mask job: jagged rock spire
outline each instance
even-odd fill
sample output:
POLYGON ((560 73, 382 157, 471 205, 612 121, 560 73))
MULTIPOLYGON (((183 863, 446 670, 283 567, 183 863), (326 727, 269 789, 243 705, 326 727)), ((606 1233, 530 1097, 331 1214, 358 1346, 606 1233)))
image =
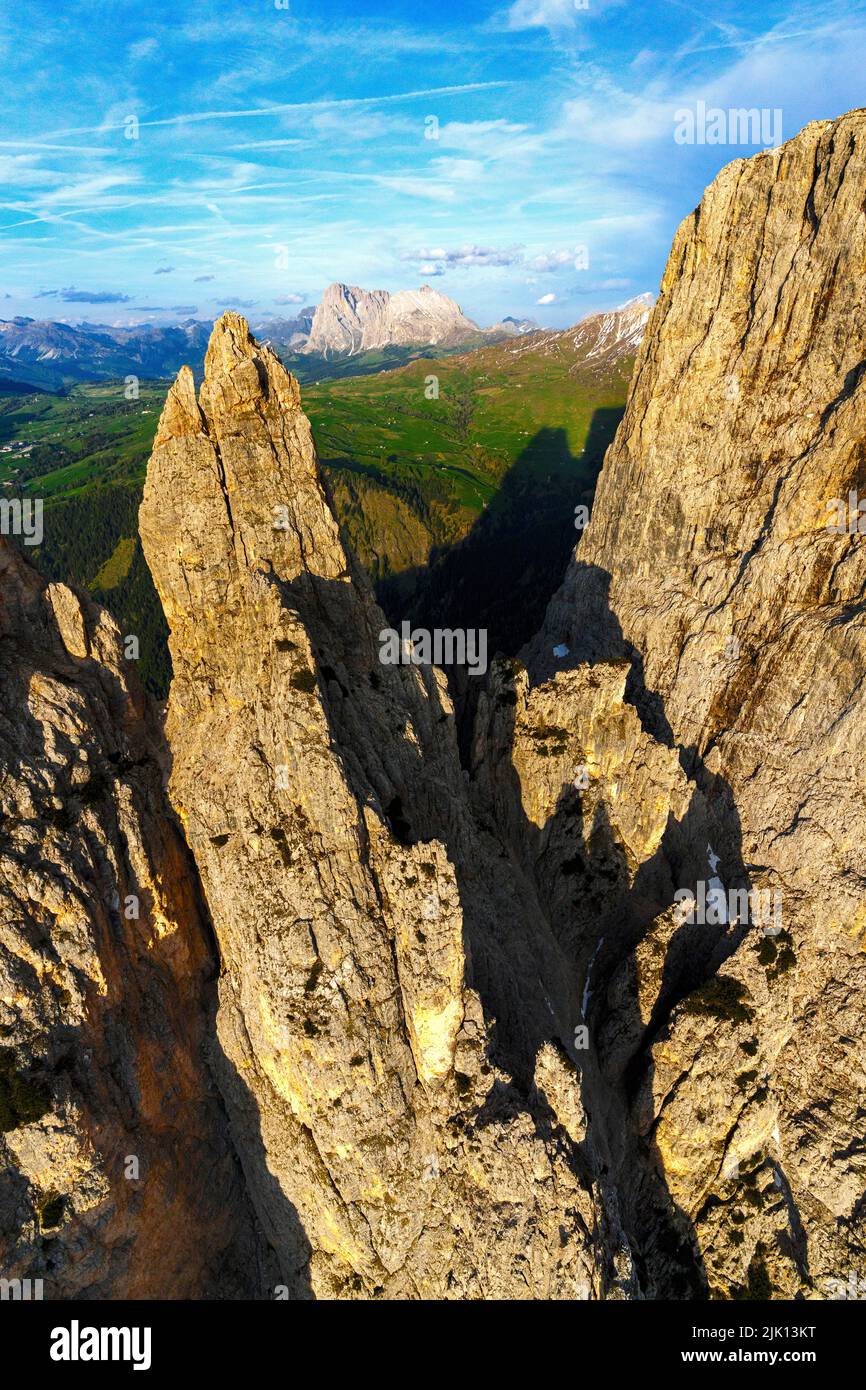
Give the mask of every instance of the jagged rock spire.
POLYGON ((142 541, 170 623, 174 676, 166 726, 174 757, 170 788, 197 863, 224 962, 218 1028, 224 1063, 220 1072, 254 1200, 295 1292, 522 1296, 526 1286, 515 1256, 532 1261, 540 1295, 571 1296, 576 1280, 596 1281, 596 1254, 581 1247, 577 1226, 591 1220, 591 1199, 581 1184, 579 1079, 569 1051, 574 996, 569 971, 529 885, 513 875, 472 817, 445 680, 431 669, 382 665, 377 640, 385 621, 345 552, 323 490, 297 384, 271 352, 251 339, 244 319, 229 313, 215 324, 197 405, 183 373, 169 396, 150 463, 141 514, 142 541), (491 1242, 491 1221, 503 1187, 521 1204, 511 1239, 491 1242), (537 1065, 544 1070, 544 1098, 525 1090, 537 1065), (494 1095, 498 1103, 482 1130, 474 1119, 494 1095), (524 1090, 517 1093, 505 1066, 520 1075, 524 1090))

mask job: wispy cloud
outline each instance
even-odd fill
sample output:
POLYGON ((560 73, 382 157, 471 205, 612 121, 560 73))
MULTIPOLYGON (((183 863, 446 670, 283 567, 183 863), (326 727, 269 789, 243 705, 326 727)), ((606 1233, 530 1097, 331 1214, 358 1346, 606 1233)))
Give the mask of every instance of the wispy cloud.
POLYGON ((150 36, 130 44, 128 51, 130 59, 134 62, 150 57, 156 53, 160 47, 158 41, 154 36, 150 36))
POLYGON ((304 13, 226 0, 187 0, 180 14, 170 0, 111 9, 111 41, 82 48, 79 33, 86 0, 70 0, 70 12, 34 27, 23 6, 6 8, 2 35, 15 60, 15 80, 0 90, 0 225, 10 311, 39 314, 51 307, 97 319, 102 304, 115 303, 122 315, 176 316, 196 299, 207 316, 231 303, 283 308, 314 302, 331 279, 393 290, 432 277, 482 323, 531 312, 542 298, 546 322, 565 322, 576 306, 601 309, 628 292, 656 288, 675 227, 722 164, 750 150, 675 145, 674 110, 695 103, 784 108, 783 134, 862 102, 866 12, 862 0, 773 0, 769 8, 727 0, 709 10, 698 0, 670 0, 626 9, 612 0, 489 0, 481 7, 416 8, 405 22, 380 0, 359 8, 348 0, 304 0, 304 13), (157 276, 170 275, 175 304, 144 309, 157 276), (76 298, 55 289, 39 300, 25 286, 45 284, 47 274, 76 298))
MULTIPOLYGON (((506 80, 491 81, 413 90, 374 96, 321 99, 250 108, 190 111, 168 117, 138 120, 138 129, 182 126, 212 121, 225 121, 273 118, 297 112, 387 104, 406 101, 467 94, 512 85, 506 80)), ((123 131, 127 128, 124 120, 92 126, 51 130, 43 138, 48 139, 104 132, 112 130, 123 131)))
POLYGON ((429 247, 401 253, 401 260, 423 263, 429 274, 429 264, 434 264, 440 266, 440 273, 449 268, 474 268, 484 266, 510 266, 519 262, 521 258, 520 248, 501 249, 470 244, 454 249, 446 249, 442 247, 429 247))
POLYGON ((34 298, 57 298, 65 302, 85 304, 129 303, 130 296, 116 291, 95 291, 79 289, 71 286, 66 288, 41 291, 36 294, 34 298))

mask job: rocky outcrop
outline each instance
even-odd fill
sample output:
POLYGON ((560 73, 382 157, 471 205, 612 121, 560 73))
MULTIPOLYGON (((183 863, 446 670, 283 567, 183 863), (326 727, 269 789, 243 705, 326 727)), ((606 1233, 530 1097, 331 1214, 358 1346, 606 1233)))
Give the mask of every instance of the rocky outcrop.
POLYGON ((159 427, 140 517, 143 542, 170 625, 174 676, 166 726, 174 758, 170 789, 200 872, 223 959, 217 1027, 225 1062, 222 1079, 253 1199, 294 1296, 567 1297, 628 1282, 629 1262, 610 1263, 604 1251, 620 1247, 615 1212, 601 1212, 592 1157, 585 1152, 573 1033, 576 1020, 571 974, 530 884, 472 815, 444 677, 430 667, 382 665, 378 638, 385 622, 342 542, 322 487, 297 383, 236 314, 225 314, 215 327, 199 399, 188 371, 172 387, 159 427), (609 1244, 591 1238, 600 1223, 616 1232, 609 1244))
MULTIPOLYGON (((576 1286, 600 1297, 821 1297, 858 1262, 862 1204, 863 798, 856 754, 864 727, 863 553, 858 532, 829 530, 827 504, 864 487, 859 432, 864 335, 860 318, 864 117, 854 115, 724 171, 679 232, 639 356, 627 412, 605 463, 591 522, 539 635, 517 661, 499 661, 478 707, 469 786, 459 764, 448 692, 430 669, 382 666, 376 649, 381 618, 342 543, 321 485, 296 383, 231 314, 216 326, 200 400, 187 373, 177 381, 161 423, 142 514, 143 538, 171 626, 175 674, 167 731, 175 756, 171 787, 203 879, 224 962, 218 1024, 237 1141, 258 1210, 297 1294, 573 1297, 576 1286), (504 1194, 515 1245, 494 1236, 504 1194)), ((592 342, 609 351, 632 330, 601 322, 592 342)), ((629 311, 637 334, 648 304, 629 311)))
POLYGON ((519 337, 538 330, 539 326, 535 320, 528 318, 517 318, 510 315, 481 331, 493 338, 502 339, 506 338, 519 337))
MULTIPOLYGON (((468 769, 461 765, 448 686, 435 667, 382 662, 383 619, 332 515, 296 381, 233 313, 215 325, 200 393, 186 368, 168 393, 140 512, 143 542, 171 629, 170 796, 185 831, 220 952, 216 1044, 208 1049, 208 954, 194 877, 162 800, 159 747, 103 615, 5 553, 3 623, 17 661, 9 666, 3 814, 11 827, 0 1019, 12 1041, 0 1051, 1 1211, 18 1269, 58 1268, 61 1290, 152 1290, 140 1259, 157 1260, 168 1220, 185 1233, 171 1278, 182 1289, 239 1288, 243 1281, 300 1298, 823 1298, 863 1268, 864 801, 860 757, 866 713, 863 413, 866 115, 854 113, 723 171, 679 231, 639 355, 627 411, 605 462, 591 520, 540 632, 517 660, 498 659, 478 705, 468 769), (210 1051, 250 1196, 278 1269, 260 1260, 202 1057, 210 1051), (133 1210, 115 1174, 120 1153, 147 1151, 155 1182, 133 1210), (164 1139, 175 1102, 212 1179, 191 1183, 189 1154, 164 1139), (135 928, 110 915, 136 882, 144 908, 135 928), (94 1235, 108 1249, 106 1274, 93 1272, 94 1235)), ((640 302, 583 330, 587 356, 633 347, 650 306, 640 302)))
POLYGON ((328 287, 315 311, 309 336, 303 351, 329 356, 346 355, 393 346, 428 345, 457 346, 480 338, 480 330, 475 323, 464 316, 458 304, 447 296, 425 285, 416 291, 399 291, 393 294, 383 290, 369 291, 335 282, 328 287))
POLYGON ((89 600, 58 584, 47 585, 5 540, 0 543, 0 1249, 0 1277, 41 1282, 43 1298, 256 1297, 267 1285, 264 1242, 257 1236, 220 1101, 206 1060, 214 1003, 215 960, 188 853, 162 790, 164 747, 112 619, 89 600))
POLYGON ((861 1268, 864 1173, 862 1139, 866 1070, 861 1023, 866 983, 862 748, 866 731, 866 550, 849 502, 866 492, 862 442, 866 337, 862 312, 866 115, 856 114, 810 126, 787 145, 725 168, 677 234, 635 371, 628 407, 601 476, 590 524, 518 682, 511 755, 522 787, 509 801, 500 767, 486 772, 514 837, 518 810, 542 829, 548 862, 532 861, 552 900, 561 892, 563 813, 550 814, 551 796, 577 745, 587 781, 580 803, 579 907, 558 911, 593 982, 589 1018, 601 1068, 621 1097, 615 1124, 635 1137, 621 1149, 618 1183, 630 1208, 636 1150, 677 1209, 674 1227, 694 1241, 700 1274, 717 1297, 761 1290, 780 1296, 827 1297, 828 1281, 861 1268), (571 737, 547 772, 546 800, 530 761, 540 719, 566 726, 571 737), (678 915, 677 890, 699 893, 719 889, 727 911, 691 924, 678 915), (602 873, 612 879, 597 914, 587 910, 602 873))

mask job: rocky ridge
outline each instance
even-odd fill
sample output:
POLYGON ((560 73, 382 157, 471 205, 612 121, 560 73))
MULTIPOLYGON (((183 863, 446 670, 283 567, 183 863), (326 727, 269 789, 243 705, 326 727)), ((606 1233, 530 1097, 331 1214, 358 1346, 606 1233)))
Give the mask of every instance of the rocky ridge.
POLYGON ((576 358, 579 363, 597 363, 601 367, 606 363, 629 357, 635 353, 643 338, 655 297, 649 293, 640 295, 609 311, 589 314, 567 329, 551 331, 534 329, 524 342, 518 342, 507 350, 519 355, 527 351, 560 352, 576 358))
MULTIPOLYGON (((636 365, 627 411, 605 462, 589 526, 539 637, 529 646, 518 723, 533 723, 533 712, 574 697, 593 678, 622 685, 625 712, 650 736, 676 794, 640 760, 623 763, 623 737, 597 736, 595 715, 578 726, 588 765, 587 805, 598 819, 626 797, 655 823, 650 838, 617 845, 630 910, 617 928, 582 933, 579 952, 594 959, 594 1005, 602 1062, 612 1077, 622 1068, 629 1127, 648 1150, 697 1248, 709 1288, 719 1295, 760 1287, 778 1296, 827 1297, 828 1281, 862 1269, 864 1054, 862 1028, 866 878, 863 867, 864 783, 858 753, 866 727, 865 554, 861 533, 830 528, 839 501, 866 491, 862 446, 864 333, 863 190, 866 185, 866 115, 857 111, 834 122, 815 123, 782 148, 728 165, 678 232, 636 365), (715 882, 725 893, 759 891, 774 913, 691 926, 675 917, 673 894, 715 882)), ((517 756, 527 742, 517 727, 517 756)))
MULTIPOLYGON (((342 539, 323 488, 297 382, 234 313, 216 323, 199 395, 187 368, 168 393, 140 513, 142 538, 172 633, 169 793, 196 864, 192 874, 163 803, 156 735, 124 698, 126 675, 102 616, 64 589, 52 593, 13 557, 8 637, 26 652, 50 650, 64 680, 46 705, 32 654, 5 706, 16 712, 39 695, 40 742, 6 772, 23 847, 11 864, 5 1016, 16 1051, 4 1071, 6 1213, 31 1212, 14 1247, 21 1271, 42 1268, 44 1205, 67 1233, 51 1254, 63 1288, 81 1288, 119 1203, 80 1160, 44 1174, 28 1153, 43 1152, 68 1099, 117 1127, 110 1148, 127 1146, 123 1123, 159 1129, 163 1090, 121 1086, 132 1119, 115 1120, 116 1097, 27 1070, 27 1057, 52 1053, 70 1021, 93 1046, 113 1046, 125 1027, 124 1057, 151 1045, 137 1001, 149 985, 172 1020, 155 1031, 188 1057, 186 1103, 204 1095, 198 1133, 223 1176, 222 1224, 182 1177, 160 1179, 209 1237, 183 1276, 190 1288, 238 1280, 237 1253, 257 1290, 280 1279, 297 1298, 826 1298, 832 1280, 863 1272, 864 787, 857 757, 866 720, 862 534, 828 527, 833 502, 866 491, 861 443, 866 115, 854 113, 723 171, 679 230, 636 365, 628 409, 605 462, 590 523, 539 634, 517 661, 497 661, 478 705, 469 769, 461 765, 448 686, 436 668, 381 663, 382 616, 342 539), (127 773, 140 818, 156 807, 158 870, 133 865, 153 896, 147 937, 205 960, 198 877, 221 961, 212 1059, 251 1201, 279 1272, 260 1254, 202 1064, 208 1024, 207 966, 185 968, 196 1001, 180 1033, 172 1006, 182 962, 159 951, 133 972, 121 1018, 107 1029, 100 988, 46 1017, 23 859, 35 825, 43 858, 52 803, 24 804, 59 750, 73 786, 78 761, 53 731, 80 687, 87 699, 72 746, 113 754, 121 729, 145 760, 127 773), (682 894, 717 895, 705 921, 687 919, 682 894), (21 592, 42 626, 19 618, 21 592), (767 916, 743 896, 761 890, 767 916)), ((93 895, 79 927, 94 978, 115 958, 93 895)), ((119 793, 102 791, 104 857, 134 854, 135 830, 112 831, 119 793)), ((51 852, 58 864, 95 854, 89 809, 51 852)), ((154 1250, 164 1235, 129 1224, 101 1288, 123 1288, 133 1231, 154 1250)), ((65 940, 52 899, 46 959, 65 940)), ((92 1087, 122 1066, 113 1053, 92 1087)))
POLYGON ((287 1282, 298 1295, 429 1297, 573 1296, 615 1278, 588 1236, 601 1218, 592 1166, 577 1157, 583 1122, 570 1037, 575 1021, 568 963, 559 952, 531 888, 472 815, 445 680, 436 670, 380 664, 378 634, 387 624, 341 540, 321 484, 297 384, 270 351, 251 339, 244 319, 227 313, 215 327, 198 400, 190 373, 182 373, 169 396, 156 438, 141 515, 142 538, 172 632, 174 676, 166 726, 174 754, 170 790, 199 869, 223 958, 217 1028, 227 1066, 222 1077, 251 1191, 287 1282))
POLYGON ((309 336, 302 351, 329 356, 359 353, 391 346, 423 345, 458 346, 476 339, 483 341, 478 325, 464 315, 456 301, 426 285, 415 291, 401 290, 393 294, 383 290, 369 291, 335 282, 327 288, 315 312, 309 336))
POLYGON ((212 1033, 214 960, 208 924, 186 846, 163 792, 164 743, 112 619, 88 599, 59 584, 47 585, 4 539, 0 544, 0 825, 0 1273, 4 1279, 43 1280, 45 1298, 257 1297, 266 1286, 267 1250, 256 1230, 207 1058, 212 1033))

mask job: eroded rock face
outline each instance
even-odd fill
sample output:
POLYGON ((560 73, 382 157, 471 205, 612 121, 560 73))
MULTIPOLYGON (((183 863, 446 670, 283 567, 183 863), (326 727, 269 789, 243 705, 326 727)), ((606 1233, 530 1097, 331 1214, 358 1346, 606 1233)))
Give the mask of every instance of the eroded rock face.
POLYGON ((639 357, 627 411, 602 475, 592 520, 539 635, 517 661, 497 661, 478 707, 469 770, 461 766, 445 678, 431 668, 381 662, 382 616, 342 539, 321 482, 297 383, 234 313, 216 323, 199 396, 186 369, 172 388, 159 426, 140 518, 143 541, 171 629, 170 796, 182 821, 217 938, 221 965, 214 1060, 249 1192, 280 1272, 260 1261, 208 1081, 207 957, 193 874, 162 801, 158 749, 105 617, 4 551, 3 632, 17 658, 7 669, 4 812, 10 825, 0 1022, 16 1036, 0 1053, 6 1171, 0 1206, 22 1272, 48 1268, 35 1225, 60 1218, 77 1237, 63 1246, 63 1290, 151 1290, 141 1259, 157 1260, 169 1220, 191 1234, 168 1277, 184 1288, 230 1287, 286 1285, 293 1297, 824 1297, 862 1267, 864 1060, 864 594, 866 534, 827 528, 829 502, 863 494, 866 116, 856 113, 723 171, 679 232, 639 357), (131 1129, 148 1152, 171 1212, 134 1209, 114 1178, 131 1129), (169 1056, 188 1133, 217 1176, 212 1187, 190 1179, 190 1156, 166 1143, 169 1056), (137 882, 148 909, 134 929, 112 918, 104 896, 137 882), (683 892, 706 902, 705 920, 687 918, 683 892))
POLYGON ((201 873, 224 959, 218 1031, 228 1064, 223 1079, 254 1199, 294 1291, 356 1295, 682 1297, 823 1296, 858 1263, 862 1199, 863 783, 857 756, 864 728, 863 550, 859 536, 827 530, 827 501, 866 486, 860 450, 864 117, 854 115, 724 171, 679 232, 639 358, 626 416, 604 467, 592 521, 538 637, 517 662, 498 661, 478 708, 469 785, 459 765, 447 689, 431 671, 381 666, 376 647, 382 620, 343 546, 321 486, 296 384, 233 314, 216 325, 200 400, 183 373, 165 406, 142 513, 143 538, 172 629, 172 792, 201 873), (707 918, 688 919, 682 893, 713 897, 707 918))
POLYGON ((393 294, 383 290, 366 291, 355 286, 335 283, 328 287, 315 311, 304 351, 328 356, 359 353, 397 345, 432 344, 452 346, 467 342, 480 334, 477 324, 467 318, 454 300, 426 285, 417 290, 403 290, 393 294))
POLYGON ((630 1276, 610 1266, 590 1234, 599 1220, 593 1164, 581 1148, 583 1124, 572 1039, 575 995, 570 971, 531 885, 474 818, 456 748, 453 712, 442 675, 428 667, 382 665, 378 637, 386 623, 343 545, 322 487, 297 384, 270 351, 254 342, 243 319, 228 313, 215 326, 199 400, 188 372, 172 388, 158 431, 141 513, 142 539, 170 625, 174 678, 166 724, 174 759, 170 786, 201 875, 223 958, 218 1032, 226 1062, 222 1080, 255 1204, 296 1296, 571 1297, 630 1276))
POLYGON ((107 613, 60 584, 47 585, 4 540, 0 544, 0 1108, 0 1277, 42 1281, 43 1297, 256 1297, 266 1285, 263 1252, 228 1135, 227 1120, 205 1060, 213 1010, 214 959, 187 850, 164 796, 159 731, 122 651, 119 633, 107 613))
MULTIPOLYGON (((743 1290, 826 1298, 829 1280, 862 1270, 864 1043, 866 889, 863 749, 866 742, 866 534, 826 527, 838 517, 831 500, 866 495, 864 360, 866 115, 854 113, 834 122, 811 125, 787 145, 725 168, 678 232, 637 363, 627 410, 603 469, 591 522, 539 637, 526 652, 528 707, 520 696, 512 758, 522 769, 539 718, 566 724, 590 772, 581 807, 609 826, 602 857, 586 854, 587 894, 613 851, 619 874, 601 908, 621 914, 592 968, 599 1064, 620 1091, 636 1141, 678 1210, 677 1226, 695 1240, 709 1290, 725 1298, 743 1290), (699 880, 729 890, 763 889, 782 910, 763 921, 686 926, 673 915, 676 889, 697 891, 699 880), (617 721, 607 715, 614 669, 626 675, 617 721), (600 687, 590 708, 566 702, 595 679, 600 687)), ((586 962, 597 948, 597 932, 581 920, 576 952, 586 962)), ((520 802, 534 820, 539 780, 531 776, 520 802)), ((547 795, 541 817, 549 840, 558 833, 547 795)), ((619 1181, 628 1200, 627 1144, 619 1181)))

